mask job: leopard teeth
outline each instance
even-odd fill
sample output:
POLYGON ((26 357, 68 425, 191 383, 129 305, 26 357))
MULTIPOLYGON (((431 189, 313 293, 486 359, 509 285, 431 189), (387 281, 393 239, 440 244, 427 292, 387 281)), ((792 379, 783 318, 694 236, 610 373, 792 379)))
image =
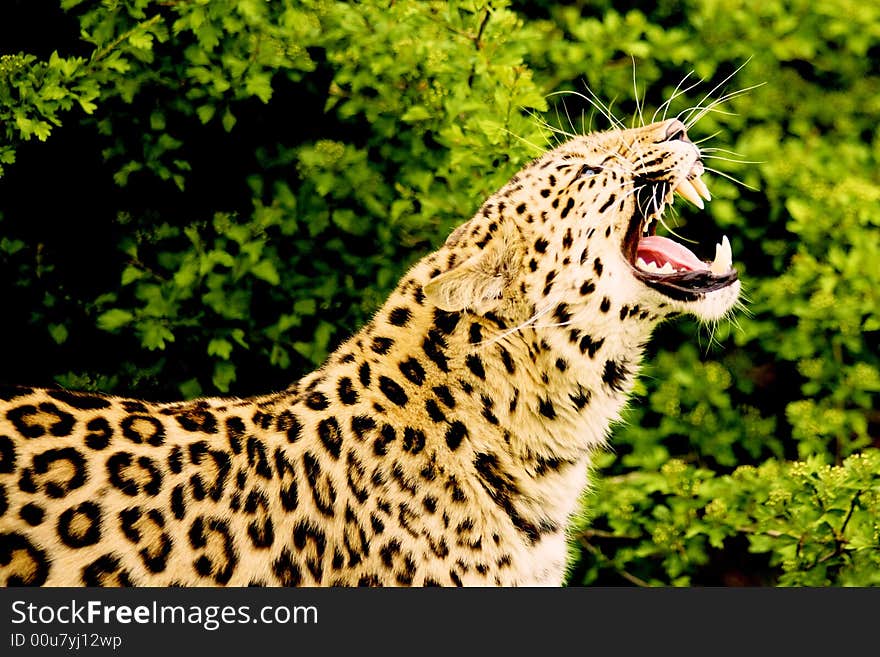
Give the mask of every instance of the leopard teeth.
POLYGON ((716 244, 716 248, 715 257, 710 266, 711 273, 718 275, 722 275, 728 273, 732 268, 732 251, 730 243, 725 234, 722 239, 721 243, 716 244))
POLYGON ((647 262, 642 258, 638 258, 636 263, 639 269, 648 272, 654 273, 669 274, 674 273, 677 271, 671 263, 667 262, 661 268, 654 262, 647 262))
POLYGON ((704 204, 697 190, 690 180, 682 179, 677 187, 675 191, 684 198, 695 205, 700 209, 704 209, 704 204))
POLYGON ((711 201, 711 195, 707 187, 699 176, 694 178, 690 181, 692 185, 700 196, 707 201, 711 201))

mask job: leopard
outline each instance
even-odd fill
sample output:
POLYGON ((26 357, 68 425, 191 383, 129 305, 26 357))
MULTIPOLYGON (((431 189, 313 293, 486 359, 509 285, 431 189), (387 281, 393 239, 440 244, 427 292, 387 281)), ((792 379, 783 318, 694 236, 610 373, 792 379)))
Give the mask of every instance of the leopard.
POLYGON ((652 330, 674 316, 691 315, 708 324, 732 314, 741 286, 727 237, 716 245, 714 261, 704 260, 678 241, 656 234, 666 209, 680 198, 702 209, 711 196, 703 179, 703 154, 679 118, 629 128, 617 127, 571 136, 525 165, 431 252, 411 266, 385 302, 359 331, 339 345, 320 367, 285 389, 247 398, 205 397, 187 401, 154 402, 99 393, 6 384, 0 392, 0 581, 7 586, 559 586, 565 583, 570 525, 594 473, 596 453, 609 448, 611 431, 629 400, 652 330))

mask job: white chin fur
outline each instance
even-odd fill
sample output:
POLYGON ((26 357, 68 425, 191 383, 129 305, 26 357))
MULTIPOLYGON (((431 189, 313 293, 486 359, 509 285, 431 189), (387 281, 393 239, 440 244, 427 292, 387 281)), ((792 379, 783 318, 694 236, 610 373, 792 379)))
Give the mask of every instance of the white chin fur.
POLYGON ((704 322, 711 322, 719 320, 731 310, 738 300, 742 284, 737 280, 727 287, 705 294, 700 300, 692 302, 683 302, 676 304, 678 310, 682 312, 692 314, 704 322))

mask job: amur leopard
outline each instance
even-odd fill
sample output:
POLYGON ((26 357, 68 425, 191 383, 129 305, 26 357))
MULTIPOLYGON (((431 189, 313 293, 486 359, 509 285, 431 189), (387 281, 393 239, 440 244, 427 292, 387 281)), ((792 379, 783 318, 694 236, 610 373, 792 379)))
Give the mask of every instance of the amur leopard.
POLYGON ((181 403, 158 403, 60 390, 15 387, 0 389, 0 582, 9 585, 232 585, 430 586, 435 585, 561 585, 566 572, 566 524, 588 482, 591 454, 606 444, 608 428, 623 407, 653 327, 669 316, 686 312, 712 322, 729 312, 741 291, 726 237, 708 263, 677 242, 655 235, 657 224, 676 193, 699 206, 708 198, 700 152, 678 119, 635 128, 592 133, 566 142, 527 165, 450 235, 443 246, 414 265, 370 322, 334 352, 321 367, 284 391, 248 399, 207 398, 181 403))

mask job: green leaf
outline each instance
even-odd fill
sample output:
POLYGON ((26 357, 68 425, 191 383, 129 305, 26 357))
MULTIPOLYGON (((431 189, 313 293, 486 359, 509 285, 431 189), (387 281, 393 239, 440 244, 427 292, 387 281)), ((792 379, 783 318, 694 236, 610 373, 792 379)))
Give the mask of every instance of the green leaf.
POLYGON ((229 360, 233 346, 228 340, 221 338, 214 338, 209 343, 207 349, 208 356, 218 356, 225 360, 229 360))
POLYGON ((212 382, 217 389, 224 393, 229 391, 230 384, 236 380, 236 368, 233 363, 226 361, 217 361, 214 366, 214 373, 212 378, 212 382))
POLYGON ((280 285, 280 277, 273 261, 269 260, 262 260, 254 265, 251 269, 252 274, 258 278, 267 282, 274 286, 280 285))
POLYGON ((127 265, 123 271, 121 278, 121 284, 124 286, 128 285, 135 281, 142 279, 147 275, 144 271, 133 265, 127 265))
POLYGON ((99 329, 111 332, 115 331, 131 322, 135 318, 131 312, 121 309, 111 309, 104 312, 97 317, 96 323, 99 329))
POLYGON ((178 387, 184 399, 193 399, 202 395, 202 388, 197 379, 193 378, 184 381, 179 384, 178 387))
POLYGON ((69 336, 67 327, 62 324, 48 324, 48 330, 52 338, 57 344, 61 344, 65 342, 69 336))

